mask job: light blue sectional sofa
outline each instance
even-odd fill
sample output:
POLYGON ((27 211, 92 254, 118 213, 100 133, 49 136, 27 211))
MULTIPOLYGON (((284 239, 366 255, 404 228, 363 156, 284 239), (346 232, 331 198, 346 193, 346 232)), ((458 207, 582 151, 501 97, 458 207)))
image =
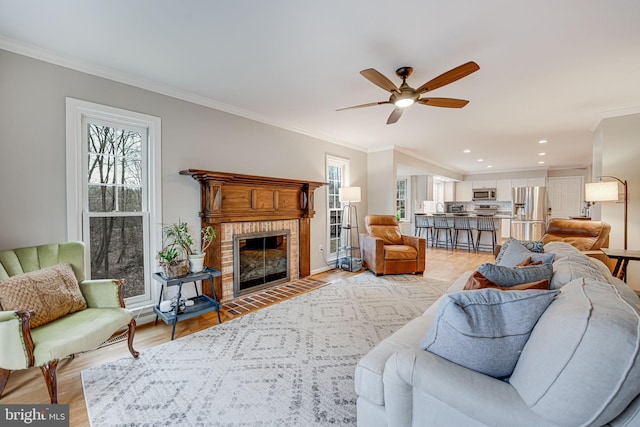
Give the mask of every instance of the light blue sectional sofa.
MULTIPOLYGON (((640 426, 640 299, 626 284, 612 276, 608 268, 599 261, 588 257, 566 243, 553 242, 545 245, 545 252, 555 253, 551 287, 561 291, 538 320, 508 380, 500 380, 463 367, 419 348, 420 342, 431 325, 438 310, 438 302, 374 348, 359 361, 355 375, 359 426, 509 426, 640 426)), ((470 274, 466 273, 449 287, 449 292, 462 290, 470 274)))

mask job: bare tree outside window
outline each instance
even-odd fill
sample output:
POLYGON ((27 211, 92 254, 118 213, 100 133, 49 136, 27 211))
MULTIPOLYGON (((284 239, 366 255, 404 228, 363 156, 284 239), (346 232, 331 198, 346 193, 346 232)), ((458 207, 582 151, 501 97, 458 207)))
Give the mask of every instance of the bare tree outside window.
POLYGON ((408 179, 397 179, 396 204, 396 214, 400 220, 407 220, 407 202, 408 196, 407 191, 407 187, 408 179))
POLYGON ((142 160, 143 136, 140 132, 89 123, 88 128, 88 162, 87 177, 91 275, 93 279, 106 278, 124 278, 128 281, 124 291, 124 298, 144 294, 145 290, 144 279, 143 214, 143 181, 142 160))
POLYGON ((338 165, 328 165, 328 196, 329 218, 329 254, 336 254, 340 244, 342 216, 342 206, 339 200, 339 189, 343 184, 343 168, 338 165))

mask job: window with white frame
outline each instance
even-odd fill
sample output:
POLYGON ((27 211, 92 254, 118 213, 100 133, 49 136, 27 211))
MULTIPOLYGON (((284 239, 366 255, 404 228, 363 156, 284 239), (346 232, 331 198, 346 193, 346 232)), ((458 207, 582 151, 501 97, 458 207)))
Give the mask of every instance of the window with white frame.
POLYGON ((328 185, 327 196, 327 206, 328 230, 327 259, 335 259, 340 244, 343 207, 339 199, 339 188, 349 186, 348 173, 349 175, 349 160, 337 157, 327 156, 326 161, 327 168, 326 173, 328 185))
POLYGON ((434 179, 433 183, 434 199, 435 204, 436 208, 436 212, 444 212, 444 188, 445 184, 443 181, 434 179))
POLYGON ((68 236, 70 240, 83 240, 87 249, 87 256, 85 260, 87 277, 94 279, 107 278, 124 278, 127 282, 123 290, 125 301, 130 308, 141 307, 152 304, 156 299, 150 277, 160 236, 151 230, 151 224, 160 224, 160 118, 67 98, 67 176, 68 236))
POLYGON ((396 215, 400 221, 407 220, 409 213, 407 209, 408 205, 408 178, 397 178, 396 183, 396 215))

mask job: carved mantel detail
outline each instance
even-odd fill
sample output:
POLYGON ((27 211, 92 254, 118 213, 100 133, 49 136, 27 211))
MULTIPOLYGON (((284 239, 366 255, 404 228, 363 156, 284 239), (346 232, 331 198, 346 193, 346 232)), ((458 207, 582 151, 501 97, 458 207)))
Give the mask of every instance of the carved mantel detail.
MULTIPOLYGON (((310 275, 310 219, 314 217, 314 190, 325 184, 321 182, 296 180, 193 169, 179 171, 183 175, 189 175, 201 184, 200 213, 202 226, 213 226, 218 237, 222 234, 220 224, 231 222, 247 222, 292 219, 299 219, 299 246, 300 250, 299 263, 300 278, 310 275)), ((221 249, 219 243, 210 247, 206 254, 205 265, 221 269, 221 249)), ((217 277, 215 285, 216 293, 220 296, 220 279, 217 277)))

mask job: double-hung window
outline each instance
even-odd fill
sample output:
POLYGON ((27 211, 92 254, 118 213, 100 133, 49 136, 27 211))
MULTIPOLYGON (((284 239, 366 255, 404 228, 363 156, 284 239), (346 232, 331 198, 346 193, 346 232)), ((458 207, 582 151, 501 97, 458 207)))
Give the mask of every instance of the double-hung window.
POLYGON ((328 210, 327 214, 328 222, 328 251, 327 255, 328 259, 335 259, 340 245, 343 207, 339 199, 339 188, 348 186, 349 160, 342 158, 331 156, 327 156, 326 161, 327 169, 326 173, 328 185, 327 195, 328 199, 327 204, 328 210))
POLYGON ((396 183, 396 215, 398 219, 402 221, 407 220, 409 213, 407 212, 408 200, 408 178, 397 178, 396 183))
POLYGON ((87 249, 85 264, 87 276, 93 279, 107 278, 126 279, 123 295, 128 307, 132 308, 150 305, 155 299, 150 277, 154 264, 154 254, 157 247, 158 237, 151 226, 160 223, 160 119, 155 117, 67 98, 67 152, 68 236, 70 240, 83 240, 87 249))

